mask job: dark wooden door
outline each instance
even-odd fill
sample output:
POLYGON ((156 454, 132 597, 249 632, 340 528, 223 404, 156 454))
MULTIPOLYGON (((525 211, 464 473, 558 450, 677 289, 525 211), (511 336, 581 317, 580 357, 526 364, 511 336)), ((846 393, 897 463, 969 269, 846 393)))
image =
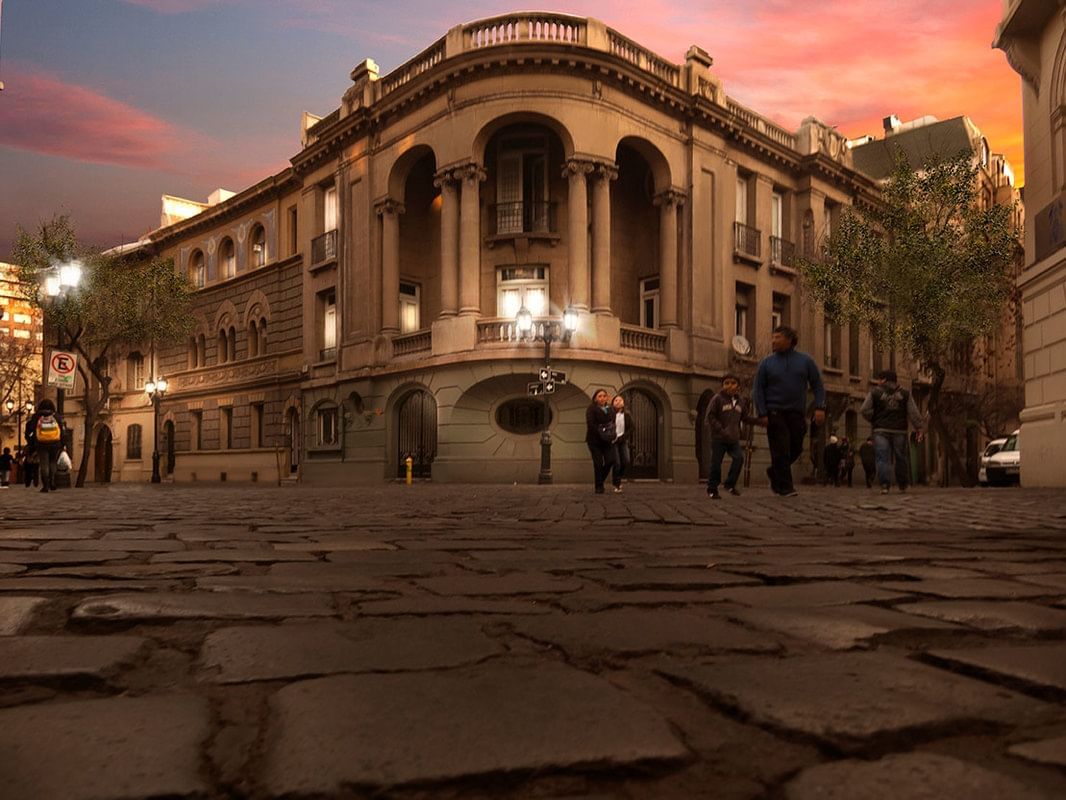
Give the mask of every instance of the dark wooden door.
POLYGON ((626 406, 632 417, 634 430, 629 442, 631 465, 627 474, 631 479, 658 479, 660 475, 659 468, 659 446, 660 414, 658 405, 650 394, 640 389, 630 389, 623 393, 626 406))
POLYGON ((95 448, 95 482, 106 483, 111 482, 113 459, 112 444, 113 438, 111 430, 105 425, 98 432, 95 448))
POLYGON ((397 421, 398 441, 397 445, 398 467, 397 471, 398 477, 406 477, 406 459, 409 455, 413 460, 413 476, 420 478, 429 478, 431 474, 431 467, 437 451, 437 410, 435 400, 429 392, 422 390, 416 390, 404 397, 397 410, 397 421))
POLYGON ((175 427, 174 422, 168 420, 164 426, 165 454, 165 471, 167 475, 172 475, 174 470, 176 461, 175 448, 175 427))

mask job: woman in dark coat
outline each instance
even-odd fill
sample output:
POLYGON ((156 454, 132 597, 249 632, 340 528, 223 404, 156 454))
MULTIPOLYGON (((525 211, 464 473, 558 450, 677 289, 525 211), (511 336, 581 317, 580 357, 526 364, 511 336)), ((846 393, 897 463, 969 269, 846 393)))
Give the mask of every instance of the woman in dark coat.
POLYGON ((604 483, 612 468, 614 460, 614 419, 609 404, 609 396, 606 390, 600 389, 595 392, 593 399, 586 412, 586 421, 587 425, 586 442, 592 458, 596 493, 604 493, 604 483))

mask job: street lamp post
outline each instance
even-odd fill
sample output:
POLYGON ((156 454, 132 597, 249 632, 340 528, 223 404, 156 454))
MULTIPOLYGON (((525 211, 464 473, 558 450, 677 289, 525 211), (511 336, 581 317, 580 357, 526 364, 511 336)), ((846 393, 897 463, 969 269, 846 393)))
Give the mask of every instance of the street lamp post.
MULTIPOLYGON (((544 342, 544 367, 540 370, 539 381, 529 385, 530 393, 541 396, 544 404, 543 423, 541 434, 541 464, 538 480, 538 484, 549 484, 553 482, 551 459, 552 440, 549 428, 550 410, 549 398, 558 384, 565 383, 565 375, 553 372, 551 366, 551 348, 556 339, 554 324, 550 321, 543 325, 542 332, 538 334, 534 329, 532 313, 524 305, 516 314, 516 328, 520 337, 535 341, 539 338, 544 342)), ((568 344, 579 323, 579 314, 569 307, 564 313, 561 340, 568 344)))
POLYGON ((156 484, 161 483, 161 476, 159 468, 159 462, 160 456, 158 446, 159 439, 158 428, 159 411, 162 398, 167 390, 168 384, 164 377, 145 383, 145 390, 153 404, 153 442, 151 483, 156 484))
MULTIPOLYGON (((82 276, 82 264, 76 260, 71 260, 53 268, 46 273, 42 285, 45 296, 49 298, 49 308, 54 310, 59 301, 65 298, 77 288, 82 276)), ((56 414, 62 421, 64 412, 65 389, 57 386, 56 395, 56 414)), ((69 456, 73 459, 73 435, 63 422, 64 427, 61 434, 69 456)), ((57 487, 70 488, 70 471, 57 473, 57 487)), ((63 335, 63 327, 61 323, 57 327, 57 350, 62 350, 64 346, 63 335)), ((45 381, 49 377, 45 374, 45 381)))

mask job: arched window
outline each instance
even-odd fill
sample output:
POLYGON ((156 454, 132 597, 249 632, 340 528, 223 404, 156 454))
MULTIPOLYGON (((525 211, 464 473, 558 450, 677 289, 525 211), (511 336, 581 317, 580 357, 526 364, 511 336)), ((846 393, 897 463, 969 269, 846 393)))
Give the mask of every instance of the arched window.
POLYGON ((139 424, 132 424, 127 427, 127 460, 140 460, 142 457, 142 426, 139 424))
POLYGON ((230 361, 234 361, 237 359, 236 336, 235 328, 231 326, 228 330, 228 353, 230 361))
POLYGON ((217 338, 218 356, 218 363, 222 364, 229 361, 228 338, 226 331, 224 329, 219 331, 217 338))
POLYGON ((236 272, 236 258, 234 242, 230 237, 224 237, 219 246, 219 261, 222 279, 227 279, 235 276, 236 272))
POLYGON ((267 349, 267 320, 264 318, 259 321, 259 336, 258 351, 260 355, 266 355, 267 349))
POLYGON ((267 263, 266 237, 264 227, 258 224, 253 227, 251 235, 251 245, 249 257, 249 266, 253 268, 260 267, 267 263))
POLYGON ((197 249, 191 255, 189 259, 189 268, 188 273, 189 279, 196 288, 204 288, 206 281, 206 277, 205 260, 203 252, 197 249))
POLYGON ((198 337, 197 344, 197 352, 198 356, 197 361, 197 366, 201 367, 206 366, 207 362, 206 355, 206 339, 205 334, 201 333, 198 337))
POLYGON ((254 320, 249 323, 247 332, 248 346, 248 358, 256 358, 259 354, 259 345, 258 326, 254 320))
POLYGON ((127 360, 127 391, 139 391, 143 389, 145 384, 144 365, 144 358, 139 352, 135 351, 128 355, 127 360))
POLYGON ((193 369, 199 367, 197 337, 190 337, 188 345, 188 368, 193 369))

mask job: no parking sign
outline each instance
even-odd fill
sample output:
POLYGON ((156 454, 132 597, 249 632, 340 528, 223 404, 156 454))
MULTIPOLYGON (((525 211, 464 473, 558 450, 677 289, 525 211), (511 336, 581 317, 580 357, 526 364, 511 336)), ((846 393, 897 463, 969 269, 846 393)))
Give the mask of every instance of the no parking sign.
POLYGON ((48 380, 49 385, 65 389, 74 389, 77 361, 77 354, 63 351, 53 351, 49 359, 48 380))

